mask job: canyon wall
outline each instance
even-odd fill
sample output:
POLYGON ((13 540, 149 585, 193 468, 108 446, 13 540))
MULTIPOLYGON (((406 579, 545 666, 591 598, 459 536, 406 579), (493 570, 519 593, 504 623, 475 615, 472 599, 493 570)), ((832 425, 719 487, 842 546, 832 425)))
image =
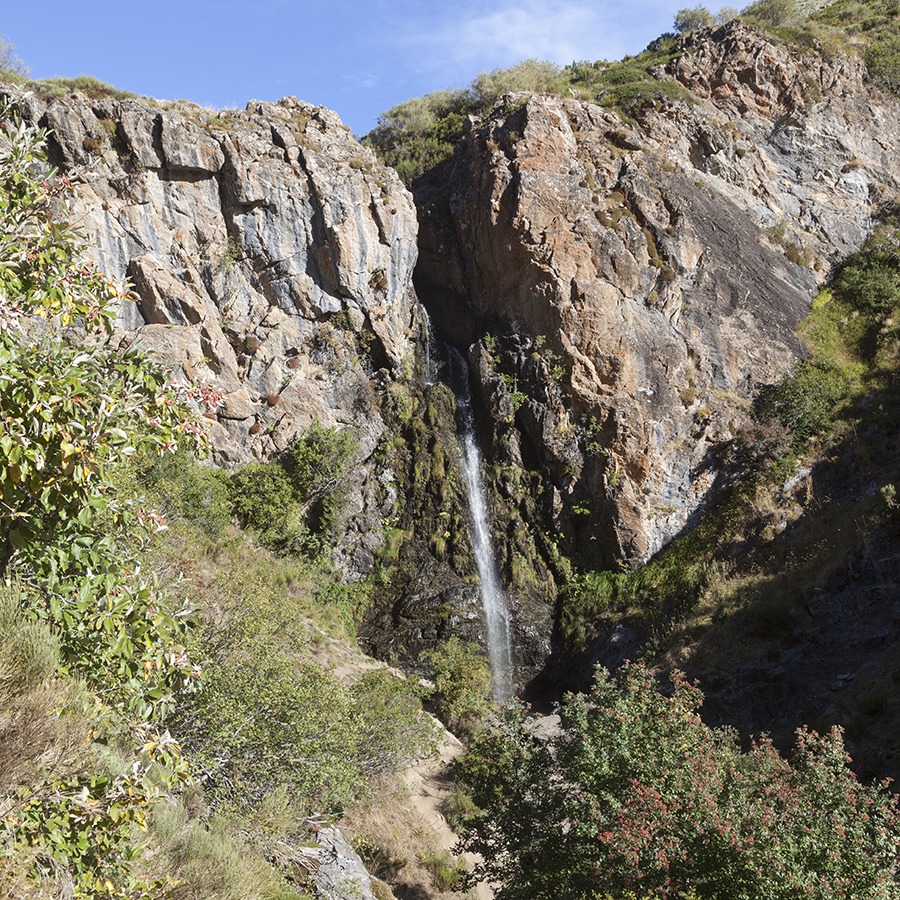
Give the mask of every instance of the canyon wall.
POLYGON ((689 90, 684 99, 656 100, 631 119, 592 103, 544 96, 509 95, 484 122, 473 119, 453 158, 428 174, 414 187, 422 225, 416 288, 438 325, 460 345, 478 345, 473 357, 492 418, 496 456, 511 465, 542 471, 543 508, 583 563, 596 567, 643 563, 692 522, 728 477, 727 456, 761 386, 775 381, 805 352, 794 332, 818 287, 839 261, 860 245, 875 216, 896 200, 899 175, 897 101, 871 90, 861 61, 799 53, 737 22, 688 36, 679 59, 655 75, 689 90))
POLYGON ((376 596, 362 637, 384 657, 410 661, 452 631, 479 635, 477 590, 453 425, 454 402, 446 386, 423 386, 415 351, 423 335, 422 299, 442 337, 468 356, 487 469, 498 562, 509 591, 524 675, 536 673, 549 650, 558 590, 577 569, 636 567, 691 525, 734 475, 733 448, 758 393, 805 354, 795 330, 816 291, 837 263, 861 244, 874 218, 896 201, 899 177, 897 101, 874 91, 859 60, 799 53, 736 22, 685 37, 681 55, 655 77, 683 88, 629 116, 574 98, 508 95, 485 120, 472 119, 453 157, 418 180, 412 195, 329 111, 291 98, 218 113, 181 101, 169 103, 111 97, 16 95, 27 116, 48 128, 50 159, 79 184, 75 212, 108 274, 132 281, 138 301, 122 309, 114 340, 146 347, 183 380, 206 382, 224 395, 210 428, 217 462, 230 466, 278 455, 313 422, 354 431, 359 449, 333 559, 347 578, 359 578, 383 563, 391 574, 376 596))

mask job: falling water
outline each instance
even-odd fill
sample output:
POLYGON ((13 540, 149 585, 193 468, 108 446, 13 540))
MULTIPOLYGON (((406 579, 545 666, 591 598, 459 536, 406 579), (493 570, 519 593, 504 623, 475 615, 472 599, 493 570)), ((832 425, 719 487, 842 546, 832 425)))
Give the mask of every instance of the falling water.
POLYGON ((422 314, 424 327, 424 361, 422 375, 424 386, 429 387, 437 382, 440 371, 440 364, 438 356, 436 340, 430 317, 425 307, 421 304, 420 309, 422 314))
POLYGON ((459 369, 457 394, 462 461, 471 515, 471 535, 480 582, 480 590, 486 625, 488 650, 492 673, 494 700, 505 703, 513 694, 513 667, 508 608, 491 545, 490 524, 481 469, 481 455, 476 442, 467 366, 464 359, 454 350, 454 370, 459 369))

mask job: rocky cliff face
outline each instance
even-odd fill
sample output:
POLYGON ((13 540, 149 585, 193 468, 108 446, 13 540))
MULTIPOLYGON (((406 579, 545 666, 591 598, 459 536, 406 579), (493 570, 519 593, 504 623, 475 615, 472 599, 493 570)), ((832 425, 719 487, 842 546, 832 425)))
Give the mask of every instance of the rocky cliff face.
POLYGON ((411 660, 452 629, 477 635, 478 603, 455 453, 452 398, 442 385, 424 391, 415 375, 414 350, 422 324, 412 276, 441 333, 468 354, 488 459, 498 559, 513 605, 521 660, 535 672, 548 651, 557 589, 571 574, 567 557, 588 569, 638 565, 693 522, 729 475, 729 450, 761 385, 772 382, 804 353, 793 331, 831 267, 861 243, 874 215, 898 193, 897 102, 872 92, 860 62, 799 55, 735 23, 687 38, 680 59, 656 75, 689 90, 693 100, 656 100, 633 121, 592 103, 540 96, 509 96, 486 121, 472 120, 456 155, 416 184, 419 232, 412 198, 329 111, 289 99, 216 114, 191 104, 105 99, 20 97, 27 114, 50 129, 51 158, 81 182, 76 210, 106 271, 134 283, 138 301, 121 312, 117 340, 141 343, 188 380, 207 382, 225 395, 211 430, 218 461, 229 465, 277 454, 313 421, 353 430, 360 443, 337 561, 351 578, 369 572, 379 556, 394 570, 362 633, 382 657, 411 660))
POLYGON ((802 56, 735 22, 715 32, 701 31, 687 41, 681 59, 657 76, 689 88, 693 101, 657 101, 632 122, 589 102, 512 95, 485 122, 473 121, 454 157, 415 186, 422 230, 416 288, 439 325, 460 345, 480 344, 474 356, 486 407, 492 411, 497 459, 542 472, 544 506, 554 527, 594 567, 644 561, 692 521, 726 473, 723 456, 760 386, 775 380, 804 352, 793 333, 814 292, 834 263, 860 244, 874 215, 899 187, 897 102, 871 92, 859 61, 802 56))
POLYGON ((217 114, 183 102, 162 106, 139 100, 92 99, 75 93, 48 103, 35 96, 22 99, 29 116, 49 129, 50 159, 80 182, 74 215, 90 238, 98 262, 112 277, 131 280, 138 302, 121 310, 119 340, 139 342, 187 381, 206 383, 224 395, 210 434, 218 461, 231 464, 274 455, 312 422, 352 429, 360 444, 339 559, 350 572, 367 572, 381 539, 380 521, 390 513, 396 493, 390 472, 374 455, 386 431, 377 387, 411 372, 419 324, 411 277, 416 258, 416 218, 412 200, 393 172, 377 164, 371 152, 359 145, 333 112, 288 98, 277 103, 251 102, 245 110, 217 114))

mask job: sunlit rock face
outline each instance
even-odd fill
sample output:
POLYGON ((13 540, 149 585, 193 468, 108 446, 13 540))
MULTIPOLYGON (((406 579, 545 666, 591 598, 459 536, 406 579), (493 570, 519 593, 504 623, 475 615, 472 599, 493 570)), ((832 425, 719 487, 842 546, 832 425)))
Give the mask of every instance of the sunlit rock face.
POLYGON ((644 561, 687 525, 722 480, 722 457, 761 385, 775 381, 804 352, 794 330, 833 265, 859 246, 879 209, 898 193, 898 103, 868 87, 860 61, 800 55, 737 23, 690 37, 682 57, 660 76, 690 89, 694 101, 659 101, 630 122, 597 105, 564 99, 510 95, 487 121, 472 120, 463 144, 448 163, 423 178, 415 187, 421 226, 417 288, 437 324, 464 346, 488 334, 518 336, 494 349, 483 371, 484 400, 495 406, 517 389, 513 426, 499 436, 500 452, 540 459, 555 521, 598 565, 644 561))
POLYGON ((355 141, 334 112, 289 98, 275 103, 251 102, 245 110, 217 113, 183 102, 162 105, 143 100, 94 99, 75 93, 57 99, 19 98, 28 115, 49 129, 49 157, 79 185, 73 215, 87 237, 97 261, 111 277, 130 280, 137 300, 120 311, 117 339, 147 348, 180 378, 207 384, 224 395, 210 432, 217 460, 231 464, 276 455, 312 422, 352 429, 360 444, 347 513, 348 530, 338 554, 352 571, 366 571, 381 540, 380 521, 390 513, 393 489, 390 472, 375 463, 373 455, 385 430, 376 387, 402 376, 411 364, 419 326, 412 274, 416 259, 417 219, 412 199, 393 171, 378 165, 371 152, 355 141))

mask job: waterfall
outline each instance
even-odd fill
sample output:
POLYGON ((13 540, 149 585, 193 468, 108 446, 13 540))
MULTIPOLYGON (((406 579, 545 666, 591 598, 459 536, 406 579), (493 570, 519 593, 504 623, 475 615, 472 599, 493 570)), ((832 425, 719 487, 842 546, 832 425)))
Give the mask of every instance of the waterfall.
POLYGON ((438 357, 436 340, 430 317, 424 305, 420 304, 424 327, 424 362, 422 372, 423 385, 427 387, 434 385, 437 381, 440 371, 440 362, 438 357))
POLYGON ((459 433, 461 454, 470 512, 471 536, 480 582, 480 591, 486 626, 488 651, 492 673, 494 700, 503 703, 513 695, 513 663, 508 609, 491 543, 490 522, 482 473, 481 455, 476 441, 467 363, 458 351, 452 350, 454 375, 459 368, 458 378, 454 378, 459 414, 459 433))

